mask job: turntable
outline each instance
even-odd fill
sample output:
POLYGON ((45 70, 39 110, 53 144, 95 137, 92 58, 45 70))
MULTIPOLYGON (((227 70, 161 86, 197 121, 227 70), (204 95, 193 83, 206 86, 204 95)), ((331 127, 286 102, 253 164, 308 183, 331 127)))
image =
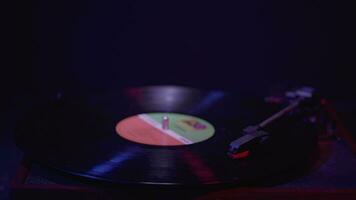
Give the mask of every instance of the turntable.
MULTIPOLYGON (((204 91, 196 89, 174 86, 151 86, 149 87, 131 88, 113 93, 102 93, 94 95, 58 94, 51 97, 38 99, 20 122, 16 134, 17 145, 25 152, 23 169, 15 180, 14 191, 24 186, 43 185, 49 189, 90 197, 137 197, 144 195, 155 198, 217 198, 222 190, 227 192, 235 198, 242 194, 260 191, 269 192, 255 187, 271 186, 278 187, 274 194, 279 194, 286 198, 299 197, 290 194, 297 194, 291 181, 303 177, 320 166, 322 152, 326 153, 331 144, 320 138, 331 138, 325 132, 327 125, 337 118, 327 117, 330 110, 325 101, 318 96, 311 87, 298 88, 279 96, 262 97, 219 91, 204 91), (280 188, 290 188, 285 191, 280 188), (213 192, 210 196, 204 195, 213 192)), ((341 191, 321 190, 317 194, 337 194, 341 191)), ((356 194, 351 190, 345 190, 346 196, 356 194)))

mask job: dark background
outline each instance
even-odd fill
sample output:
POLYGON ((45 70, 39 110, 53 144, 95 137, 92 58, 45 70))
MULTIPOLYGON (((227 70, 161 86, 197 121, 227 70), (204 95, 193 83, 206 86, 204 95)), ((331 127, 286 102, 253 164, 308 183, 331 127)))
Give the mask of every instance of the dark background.
POLYGON ((355 35, 353 7, 335 0, 295 0, 289 1, 277 0, 269 1, 259 0, 224 2, 194 1, 93 1, 40 1, 16 1, 5 7, 5 32, 9 36, 3 38, 6 52, 2 84, 5 94, 36 93, 64 91, 85 92, 93 92, 103 90, 116 90, 123 87, 162 84, 176 84, 204 88, 235 90, 245 90, 258 93, 274 87, 286 86, 309 85, 316 87, 328 96, 352 96, 355 92, 352 68, 355 64, 355 35))

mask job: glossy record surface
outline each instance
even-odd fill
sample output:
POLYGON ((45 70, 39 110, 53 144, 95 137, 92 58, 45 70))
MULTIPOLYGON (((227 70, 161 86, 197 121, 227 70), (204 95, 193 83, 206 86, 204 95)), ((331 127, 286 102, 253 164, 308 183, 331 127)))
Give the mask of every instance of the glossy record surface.
POLYGON ((26 153, 39 162, 68 173, 97 180, 106 181, 114 183, 193 185, 225 183, 250 183, 280 175, 284 171, 297 166, 309 155, 312 144, 309 129, 299 123, 286 122, 271 129, 280 137, 271 138, 268 142, 250 155, 246 160, 232 160, 226 155, 230 142, 238 137, 245 126, 257 123, 279 108, 275 106, 267 106, 261 99, 218 91, 203 91, 189 88, 170 86, 156 86, 153 87, 132 88, 115 93, 104 93, 91 96, 62 95, 61 97, 43 101, 33 108, 19 125, 17 133, 17 143, 26 153), (115 131, 116 124, 121 120, 130 116, 148 112, 168 112, 181 113, 196 116, 212 123, 215 128, 215 133, 213 137, 205 141, 191 145, 167 147, 140 144, 129 141, 119 136, 115 131))

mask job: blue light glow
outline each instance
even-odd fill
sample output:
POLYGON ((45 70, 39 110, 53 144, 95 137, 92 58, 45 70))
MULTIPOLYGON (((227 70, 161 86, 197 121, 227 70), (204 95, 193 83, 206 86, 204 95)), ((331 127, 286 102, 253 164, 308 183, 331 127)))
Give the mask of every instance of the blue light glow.
POLYGON ((97 173, 104 174, 110 172, 114 169, 115 169, 119 168, 122 163, 128 160, 130 160, 137 156, 138 148, 132 147, 130 148, 128 148, 125 150, 115 154, 110 159, 92 167, 91 169, 87 171, 87 173, 94 174, 99 174, 97 173))
POLYGON ((225 96, 224 92, 220 91, 211 91, 213 92, 209 92, 205 98, 203 98, 201 102, 192 110, 194 114, 195 113, 198 113, 205 109, 209 107, 220 99, 225 96))

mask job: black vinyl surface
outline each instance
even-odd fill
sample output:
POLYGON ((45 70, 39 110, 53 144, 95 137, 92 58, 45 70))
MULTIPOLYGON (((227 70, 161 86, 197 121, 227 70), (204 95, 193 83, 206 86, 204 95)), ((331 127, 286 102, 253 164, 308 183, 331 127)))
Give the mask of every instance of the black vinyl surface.
POLYGON ((17 126, 16 137, 17 143, 25 153, 29 155, 37 161, 65 172, 94 180, 112 183, 140 184, 179 185, 225 184, 246 184, 270 181, 291 173, 307 164, 312 150, 315 145, 315 129, 296 118, 287 118, 267 129, 272 133, 270 139, 255 149, 251 150, 249 157, 242 160, 234 160, 227 156, 227 152, 230 142, 240 136, 243 128, 258 123, 278 109, 280 107, 268 105, 261 98, 238 94, 232 94, 220 91, 203 91, 195 89, 173 86, 154 86, 150 87, 132 88, 114 93, 99 93, 95 96, 66 94, 60 94, 52 98, 39 100, 17 126), (122 138, 115 132, 116 123, 129 116, 147 112, 171 112, 188 114, 205 119, 213 124, 216 130, 215 135, 206 141, 186 146, 166 147, 151 146, 135 143, 122 138))

